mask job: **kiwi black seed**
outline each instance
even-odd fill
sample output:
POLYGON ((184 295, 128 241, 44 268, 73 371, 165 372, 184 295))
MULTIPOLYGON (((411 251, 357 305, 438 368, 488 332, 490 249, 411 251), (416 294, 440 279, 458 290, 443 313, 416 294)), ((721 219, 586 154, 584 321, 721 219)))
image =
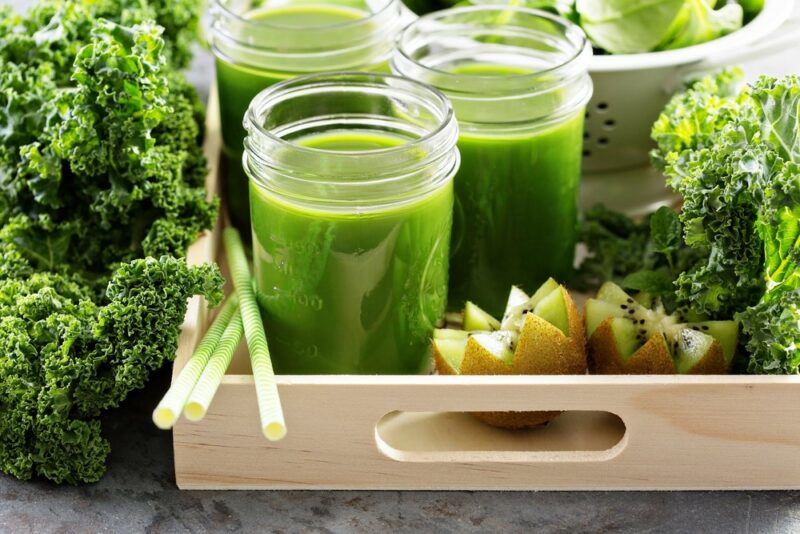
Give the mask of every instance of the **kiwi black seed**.
POLYGON ((622 304, 620 305, 621 309, 626 309, 629 307, 625 304, 622 304))

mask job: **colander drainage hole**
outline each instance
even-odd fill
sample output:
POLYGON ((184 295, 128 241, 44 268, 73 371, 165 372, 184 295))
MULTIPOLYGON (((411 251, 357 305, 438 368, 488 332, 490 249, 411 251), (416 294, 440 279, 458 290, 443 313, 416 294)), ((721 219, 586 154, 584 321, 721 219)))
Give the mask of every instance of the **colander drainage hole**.
POLYGON ((586 131, 584 131, 583 136, 584 139, 587 140, 590 138, 590 132, 586 131))
POLYGON ((611 130, 615 128, 616 124, 615 120, 613 119, 608 119, 604 121, 604 128, 607 130, 611 130))
POLYGON ((596 105, 596 109, 600 112, 605 112, 608 108, 609 106, 607 102, 600 102, 596 105))
POLYGON ((597 145, 600 147, 605 147, 607 146, 609 142, 608 138, 602 137, 597 139, 597 145))
POLYGON ((589 150, 583 150, 583 152, 582 154, 584 158, 587 158, 591 156, 591 151, 589 150))

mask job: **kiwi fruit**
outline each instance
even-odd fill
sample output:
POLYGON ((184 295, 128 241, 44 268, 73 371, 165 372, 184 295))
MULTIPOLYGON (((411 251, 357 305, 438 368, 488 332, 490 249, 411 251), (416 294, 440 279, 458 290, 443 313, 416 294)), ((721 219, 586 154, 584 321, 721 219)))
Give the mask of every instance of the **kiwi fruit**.
POLYGON ((721 374, 729 372, 738 344, 738 324, 734 321, 708 321, 702 316, 682 308, 672 314, 668 314, 659 300, 648 295, 630 295, 614 283, 607 282, 599 290, 595 299, 589 299, 585 306, 585 324, 589 342, 589 364, 591 372, 601 374, 721 374))
MULTIPOLYGON (((518 287, 511 288, 503 319, 498 321, 472 303, 468 303, 464 313, 464 330, 440 329, 434 332, 433 353, 437 371, 441 374, 453 375, 570 374, 586 374, 587 362, 584 325, 574 301, 567 290, 552 279, 548 279, 531 297, 518 287)), ((472 415, 491 425, 504 428, 528 428, 544 424, 558 416, 561 412, 477 412, 472 415)))
POLYGON ((501 325, 499 321, 473 303, 468 301, 465 307, 463 317, 463 328, 467 331, 495 331, 500 329, 501 325))

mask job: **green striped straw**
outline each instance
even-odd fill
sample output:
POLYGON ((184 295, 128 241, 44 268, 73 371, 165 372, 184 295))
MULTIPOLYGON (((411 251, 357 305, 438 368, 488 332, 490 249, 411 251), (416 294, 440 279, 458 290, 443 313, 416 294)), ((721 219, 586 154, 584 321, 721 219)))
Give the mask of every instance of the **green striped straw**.
POLYGON ((228 227, 224 230, 223 235, 228 265, 236 292, 239 297, 241 314, 245 336, 249 349, 260 416, 261 431, 268 440, 275 441, 282 439, 286 433, 286 427, 262 321, 251 282, 250 270, 240 235, 236 229, 228 227))
POLYGON ((242 318, 237 307, 237 312, 225 330, 216 349, 204 369, 201 376, 194 387, 185 406, 184 413, 185 417, 192 421, 199 421, 204 417, 229 366, 233 355, 241 339, 243 332, 242 318))
POLYGON ((157 427, 166 430, 172 428, 184 408, 185 404, 219 342, 226 328, 233 318, 238 316, 238 297, 234 294, 226 302, 190 358, 155 409, 152 416, 154 422, 157 427))

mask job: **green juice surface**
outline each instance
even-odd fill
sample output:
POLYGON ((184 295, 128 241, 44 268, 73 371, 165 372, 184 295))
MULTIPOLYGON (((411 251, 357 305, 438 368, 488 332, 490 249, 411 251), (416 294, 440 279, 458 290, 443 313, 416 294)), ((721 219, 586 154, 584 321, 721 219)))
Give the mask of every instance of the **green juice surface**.
MULTIPOLYGON (((249 225, 247 189, 247 177, 241 166, 243 143, 246 133, 242 125, 244 116, 253 98, 264 89, 274 84, 298 75, 311 73, 299 66, 296 72, 278 72, 253 66, 239 64, 232 60, 216 57, 217 86, 219 98, 223 147, 223 161, 229 212, 235 224, 242 229, 247 229, 249 225)), ((262 8, 252 11, 244 16, 252 20, 261 21, 286 28, 309 29, 300 36, 305 41, 314 40, 314 28, 352 22, 365 18, 370 13, 350 7, 321 3, 317 5, 303 5, 262 8)), ((331 46, 331 42, 324 45, 331 46)))
MULTIPOLYGON (((583 113, 583 108, 561 122, 511 135, 474 133, 463 127, 457 144, 461 153, 461 167, 455 179, 456 198, 451 253, 449 308, 461 308, 465 300, 471 300, 498 317, 502 315, 510 286, 517 285, 531 292, 550 276, 564 282, 571 273, 577 234, 577 202, 582 151, 583 113)), ((489 76, 508 76, 532 72, 518 67, 472 64, 451 69, 453 73, 489 76)))
MULTIPOLYGON (((428 363, 430 337, 435 324, 442 315, 446 304, 449 246, 453 195, 451 182, 423 198, 379 211, 362 213, 329 211, 287 203, 251 181, 250 199, 252 216, 254 265, 259 299, 276 372, 283 374, 409 374, 422 372, 428 363)), ((360 151, 391 147, 406 142, 388 134, 341 132, 326 132, 294 141, 307 147, 344 151, 360 151)))

